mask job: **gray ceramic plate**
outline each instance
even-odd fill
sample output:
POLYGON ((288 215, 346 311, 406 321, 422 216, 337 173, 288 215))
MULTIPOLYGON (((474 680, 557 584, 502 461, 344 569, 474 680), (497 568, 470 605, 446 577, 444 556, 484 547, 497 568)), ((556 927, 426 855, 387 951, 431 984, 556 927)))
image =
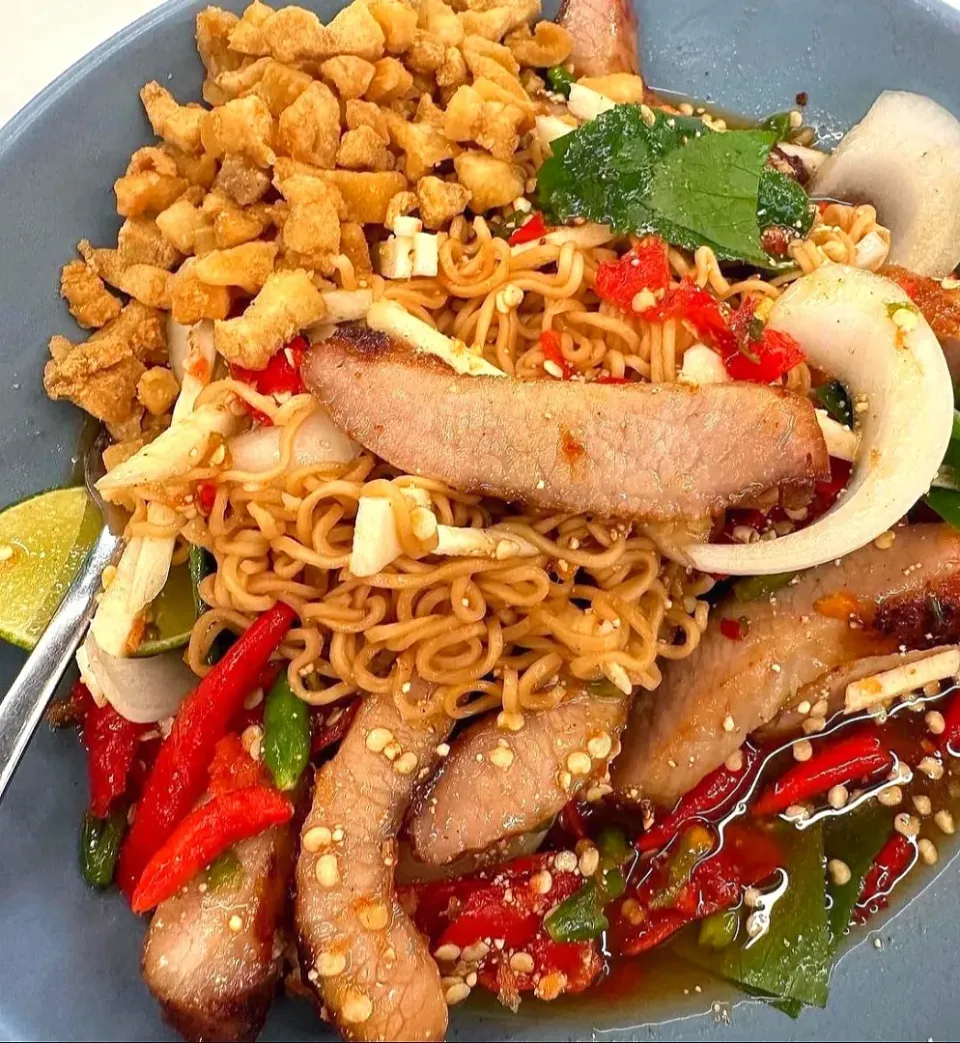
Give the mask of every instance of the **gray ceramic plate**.
MULTIPOLYGON (((40 387, 48 335, 72 330, 57 293, 58 269, 81 237, 107 244, 118 229, 109 187, 149 132, 136 97, 141 83, 157 78, 183 99, 199 96, 200 79, 193 44, 193 17, 202 2, 174 0, 79 63, 15 119, 0 136, 0 464, 0 505, 56 484, 68 476, 80 420, 75 410, 46 401, 40 387)), ((768 113, 790 107, 799 91, 809 92, 811 121, 836 132, 860 117, 880 90, 890 87, 927 92, 960 115, 960 78, 956 76, 960 15, 936 0, 670 0, 638 0, 646 72, 651 82, 746 113, 768 113)), ((141 929, 116 896, 104 900, 86 890, 76 869, 76 835, 86 796, 82 759, 75 737, 43 734, 35 742, 0 813, 0 1040, 169 1040, 138 971, 141 929)), ((861 945, 842 960, 827 1011, 806 1011, 797 1022, 759 1004, 743 1003, 731 1010, 732 995, 691 973, 688 997, 665 999, 663 983, 656 975, 643 978, 615 1004, 607 996, 579 1006, 529 1007, 513 1021, 487 1011, 460 1011, 451 1040, 826 1039, 956 1039, 960 1021, 955 989, 960 917, 955 868, 950 868, 898 917, 861 945)), ((321 1038, 323 1031, 305 1005, 278 1003, 264 1038, 283 1041, 321 1038)), ((9 684, 22 659, 15 651, 0 649, 0 692, 9 684)), ((333 0, 316 5, 323 18, 333 14, 333 0)))

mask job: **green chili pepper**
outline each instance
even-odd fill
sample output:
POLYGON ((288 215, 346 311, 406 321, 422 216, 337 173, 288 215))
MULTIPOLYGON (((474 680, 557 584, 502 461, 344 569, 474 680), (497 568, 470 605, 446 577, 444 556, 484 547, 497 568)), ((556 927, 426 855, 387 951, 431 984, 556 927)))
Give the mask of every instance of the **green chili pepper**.
POLYGON ((843 425, 850 426, 853 420, 853 415, 850 398, 843 384, 838 381, 832 381, 815 389, 814 396, 819 404, 826 410, 831 417, 843 425))
POLYGON ((561 94, 565 97, 569 97, 570 89, 574 82, 574 77, 572 73, 563 66, 557 65, 548 69, 546 74, 548 83, 554 92, 561 94))
POLYGON ((649 905, 650 909, 660 909, 669 908, 675 905, 682 890, 690 880, 693 872, 699 861, 714 848, 714 840, 709 831, 702 826, 694 825, 679 838, 677 851, 670 859, 667 869, 667 885, 652 896, 649 905))
POLYGON ((107 819, 98 819, 89 812, 85 814, 81 830, 80 849, 80 860, 83 877, 90 886, 102 889, 109 887, 113 880, 120 844, 127 825, 126 809, 114 811, 107 819))
POLYGON ((309 714, 308 707, 290 688, 286 673, 282 673, 271 689, 265 703, 264 718, 263 758, 281 792, 295 787, 308 763, 311 743, 309 714))
POLYGON ((188 563, 195 609, 198 617, 206 611, 207 607, 200 595, 199 590, 200 582, 214 571, 215 565, 215 560, 211 554, 203 548, 195 545, 190 546, 188 563))
POLYGON ((740 579, 733 583, 732 588, 737 601, 744 603, 755 601, 768 596, 776 591, 786 587, 797 574, 796 572, 748 577, 740 579))
POLYGON ((701 947, 718 951, 727 947, 735 940, 739 931, 740 921, 739 912, 735 909, 717 912, 703 920, 700 926, 698 942, 701 947))
POLYGON ((227 850, 216 859, 206 868, 205 879, 209 891, 216 893, 218 892, 235 890, 243 880, 244 870, 242 865, 233 850, 227 850))
POLYGON ((606 827, 600 832, 597 842, 597 846, 602 860, 613 866, 621 866, 636 853, 629 843, 623 830, 615 827, 606 827))
POLYGON ((603 911, 601 895, 594 881, 590 880, 583 887, 560 904, 545 920, 547 930, 553 940, 559 942, 587 941, 599 937, 609 928, 609 923, 603 911))
POLYGON ((625 893, 627 884, 625 875, 618 866, 602 868, 598 875, 597 882, 598 889, 605 905, 618 899, 625 893))
POLYGON ((595 697, 607 699, 613 699, 622 700, 624 697, 623 692, 606 678, 589 682, 587 686, 591 694, 595 697))

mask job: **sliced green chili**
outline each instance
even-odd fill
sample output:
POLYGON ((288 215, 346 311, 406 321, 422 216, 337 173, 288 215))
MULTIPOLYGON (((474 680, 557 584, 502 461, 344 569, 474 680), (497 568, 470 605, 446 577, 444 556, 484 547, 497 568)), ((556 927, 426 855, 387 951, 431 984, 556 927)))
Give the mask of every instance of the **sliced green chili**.
POLYGON ((231 849, 223 853, 208 866, 205 873, 205 881, 209 890, 215 893, 235 890, 242 882, 244 875, 244 869, 236 855, 231 849))
POLYGON ((113 880, 120 844, 127 825, 126 809, 116 811, 104 819, 98 819, 89 812, 85 814, 81 830, 80 849, 80 859, 82 875, 90 886, 103 889, 109 887, 113 880))
POLYGON ((698 944, 702 947, 717 951, 725 948, 735 940, 739 931, 740 919, 739 912, 735 909, 719 911, 701 922, 699 931, 698 944))
POLYGON ((574 82, 573 74, 563 66, 557 65, 548 69, 546 74, 548 83, 553 91, 562 95, 567 98, 570 93, 570 89, 574 82))
POLYGON ((853 421, 853 413, 850 398, 843 384, 838 381, 833 381, 816 388, 813 394, 816 400, 828 413, 831 417, 843 425, 850 426, 853 421))
POLYGON ((262 747, 264 760, 276 784, 282 792, 295 787, 308 763, 310 752, 310 724, 308 706, 291 690, 285 671, 276 681, 267 696, 264 712, 264 734, 262 747))
POLYGON ((795 572, 788 573, 745 577, 733 583, 732 588, 737 601, 744 603, 755 601, 765 597, 787 586, 798 573, 795 572))
POLYGON ((545 920, 547 930, 553 940, 559 942, 587 941, 599 937, 608 929, 609 923, 603 911, 601 895, 594 881, 590 880, 583 887, 560 904, 545 920))
POLYGON ((200 595, 199 589, 201 581, 213 572, 215 568, 215 560, 211 554, 203 548, 195 545, 190 545, 188 564, 195 609, 198 617, 206 611, 207 606, 200 595))

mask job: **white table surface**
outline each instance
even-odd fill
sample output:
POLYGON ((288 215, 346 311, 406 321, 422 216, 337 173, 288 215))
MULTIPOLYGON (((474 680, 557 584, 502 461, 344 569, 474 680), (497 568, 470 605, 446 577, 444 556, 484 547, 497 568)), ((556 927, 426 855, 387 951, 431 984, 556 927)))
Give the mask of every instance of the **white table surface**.
MULTIPOLYGON (((8 44, 0 70, 0 126, 4 123, 45 86, 82 56, 121 28, 162 4, 167 0, 0 0, 0 4, 9 9, 4 22, 5 36, 8 44)), ((960 0, 947 0, 959 8, 960 0)))

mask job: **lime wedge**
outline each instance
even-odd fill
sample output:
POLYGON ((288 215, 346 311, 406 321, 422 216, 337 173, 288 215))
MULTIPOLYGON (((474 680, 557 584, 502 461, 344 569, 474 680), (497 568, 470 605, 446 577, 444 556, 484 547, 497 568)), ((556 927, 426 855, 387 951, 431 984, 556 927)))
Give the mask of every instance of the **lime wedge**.
POLYGON ((193 589, 193 584, 188 565, 182 564, 172 568, 165 586, 148 611, 148 619, 143 640, 135 654, 139 657, 150 656, 185 646, 188 642, 197 615, 193 589))
POLYGON ((0 512, 0 638, 28 650, 32 650, 73 580, 102 526, 101 515, 83 487, 47 491, 13 505, 0 512))
MULTIPOLYGON (((0 638, 29 651, 34 648, 80 568, 102 526, 101 515, 83 487, 47 491, 0 511, 0 638)), ((173 568, 163 591, 150 607, 144 640, 136 655, 149 656, 187 645, 196 616, 193 585, 187 564, 173 568)))

